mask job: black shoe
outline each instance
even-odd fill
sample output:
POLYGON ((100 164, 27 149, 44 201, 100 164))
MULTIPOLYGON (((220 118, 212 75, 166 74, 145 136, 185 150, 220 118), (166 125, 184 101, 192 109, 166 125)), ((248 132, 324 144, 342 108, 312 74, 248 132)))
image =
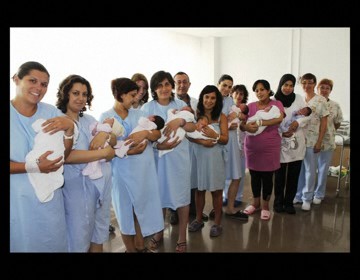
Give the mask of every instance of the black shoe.
POLYGON ((173 225, 177 225, 179 221, 178 215, 176 211, 172 211, 171 209, 170 214, 170 224, 173 225))
POLYGON ((286 206, 285 208, 285 212, 289 214, 296 214, 296 210, 295 210, 294 206, 290 205, 292 206, 286 206))
POLYGON ((115 231, 115 227, 114 226, 110 224, 109 227, 109 231, 110 233, 114 233, 115 231))
POLYGON ((248 221, 248 215, 244 213, 241 211, 237 211, 236 213, 232 214, 225 213, 225 216, 235 219, 244 221, 248 221))
POLYGON ((284 212, 284 207, 281 205, 274 205, 274 211, 278 213, 284 212))

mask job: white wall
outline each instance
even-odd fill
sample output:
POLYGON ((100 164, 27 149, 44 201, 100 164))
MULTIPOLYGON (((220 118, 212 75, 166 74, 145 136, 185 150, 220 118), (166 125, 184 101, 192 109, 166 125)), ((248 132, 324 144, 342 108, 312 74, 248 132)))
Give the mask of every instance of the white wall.
MULTIPOLYGON (((255 101, 256 97, 252 91, 252 85, 258 79, 265 79, 270 82, 272 90, 276 91, 281 76, 286 73, 290 73, 297 77, 308 72, 313 73, 319 81, 323 78, 330 78, 335 82, 330 98, 338 102, 342 109, 345 119, 350 120, 350 28, 303 28, 299 29, 285 28, 247 28, 242 30, 240 35, 221 38, 219 52, 217 56, 221 58, 215 67, 216 77, 214 84, 220 76, 225 73, 233 76, 235 84, 245 84, 249 92, 249 101, 255 101)), ((294 92, 302 94, 302 88, 297 84, 294 92)))
MULTIPOLYGON (((44 99, 47 103, 55 104, 58 85, 68 74, 79 74, 89 80, 93 88, 94 99, 91 113, 96 117, 114 104, 110 89, 110 80, 120 77, 131 77, 133 73, 138 72, 145 74, 149 81, 152 75, 159 70, 165 70, 173 75, 180 70, 189 74, 191 82, 190 95, 197 97, 204 86, 208 84, 216 84, 220 76, 225 73, 233 76, 235 84, 245 84, 249 91, 249 101, 255 101, 256 98, 251 88, 256 79, 265 79, 269 81, 273 90, 276 91, 280 77, 286 73, 291 73, 297 77, 307 72, 312 72, 319 80, 326 77, 334 80, 334 88, 330 97, 339 103, 346 119, 350 119, 350 28, 249 28, 237 29, 236 36, 218 37, 201 37, 177 33, 167 28, 10 28, 10 77, 14 74, 22 63, 31 60, 39 61, 49 70, 51 77, 48 92, 44 99)), ((11 99, 14 95, 15 86, 11 83, 11 99)), ((301 88, 296 84, 295 93, 302 93, 301 88)))
POLYGON ((302 74, 309 72, 313 73, 317 78, 318 82, 324 78, 328 78, 334 80, 334 86, 330 98, 339 103, 344 115, 344 119, 350 120, 350 35, 350 28, 325 28, 321 29, 317 28, 306 28, 301 30, 301 43, 300 66, 300 70, 302 74))
MULTIPOLYGON (((149 80, 156 71, 163 70, 168 71, 173 75, 179 71, 184 71, 194 78, 191 86, 199 91, 201 80, 195 79, 203 66, 200 62, 201 54, 201 40, 195 37, 174 33, 165 29, 143 28, 10 28, 10 76, 16 73, 19 66, 26 61, 34 60, 43 64, 50 73, 50 81, 48 91, 43 101, 55 105, 58 86, 61 81, 70 74, 78 74, 88 79, 93 89, 94 99, 91 114, 98 118, 100 113, 110 108, 114 102, 110 87, 110 81, 115 78, 124 77, 130 78, 135 72, 143 73, 149 80)), ((10 99, 15 95, 15 87, 11 81, 11 90, 10 99)))

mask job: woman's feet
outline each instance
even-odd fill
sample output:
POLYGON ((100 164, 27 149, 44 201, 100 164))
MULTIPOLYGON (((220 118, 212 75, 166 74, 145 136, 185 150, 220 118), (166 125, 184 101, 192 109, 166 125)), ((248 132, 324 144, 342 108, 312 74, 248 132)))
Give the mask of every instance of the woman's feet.
POLYGON ((248 221, 248 215, 243 212, 243 211, 240 210, 234 213, 226 213, 225 211, 225 216, 230 218, 244 221, 248 221))
POLYGON ((222 231, 222 227, 221 225, 217 225, 215 224, 211 227, 210 232, 210 237, 217 237, 221 235, 222 231))
POLYGON ((154 251, 158 249, 163 241, 163 235, 161 234, 162 235, 158 234, 155 234, 150 240, 148 244, 148 249, 152 251, 154 251))
POLYGON ((263 209, 262 211, 261 209, 261 220, 270 220, 271 214, 269 210, 267 210, 263 209))
POLYGON ((261 210, 261 208, 260 207, 256 208, 256 207, 252 205, 248 205, 244 210, 243 213, 248 214, 246 215, 251 215, 257 211, 261 210))
POLYGON ((179 242, 176 244, 176 248, 175 249, 177 253, 185 253, 187 250, 187 243, 186 241, 184 242, 179 242))

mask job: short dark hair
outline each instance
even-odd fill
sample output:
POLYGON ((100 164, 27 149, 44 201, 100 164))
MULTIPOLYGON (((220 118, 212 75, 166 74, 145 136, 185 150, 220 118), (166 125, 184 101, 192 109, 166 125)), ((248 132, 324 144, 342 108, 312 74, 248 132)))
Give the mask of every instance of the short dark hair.
POLYGON ((219 85, 222 81, 226 80, 229 80, 233 82, 233 78, 229 75, 228 74, 224 74, 219 78, 218 83, 219 85))
POLYGON ((46 73, 50 79, 50 75, 46 68, 40 63, 38 62, 33 61, 29 61, 24 63, 19 67, 19 68, 16 74, 13 75, 13 79, 16 75, 19 79, 23 79, 22 78, 30 73, 30 71, 35 70, 46 73))
POLYGON ((274 94, 275 93, 271 90, 270 83, 266 80, 262 79, 258 79, 260 80, 255 81, 253 85, 252 89, 255 93, 255 90, 258 84, 261 83, 264 87, 265 89, 270 91, 269 96, 273 96, 274 94))
POLYGON ((237 91, 240 91, 244 93, 244 97, 243 98, 242 103, 247 103, 248 99, 248 95, 249 95, 248 91, 245 85, 241 84, 240 85, 236 85, 232 87, 231 93, 233 93, 237 91))
MULTIPOLYGON (((161 82, 166 79, 168 80, 172 87, 173 90, 175 86, 174 80, 170 73, 162 70, 159 71, 153 74, 152 78, 151 76, 150 84, 151 94, 153 99, 156 100, 158 99, 156 92, 155 92, 161 82)), ((174 94, 172 91, 171 95, 171 99, 170 101, 174 100, 174 94)))
POLYGON ((135 82, 128 78, 118 78, 111 81, 111 87, 112 93, 114 97, 117 101, 121 102, 123 101, 121 96, 124 94, 126 94, 131 91, 136 90, 140 89, 139 88, 135 82))

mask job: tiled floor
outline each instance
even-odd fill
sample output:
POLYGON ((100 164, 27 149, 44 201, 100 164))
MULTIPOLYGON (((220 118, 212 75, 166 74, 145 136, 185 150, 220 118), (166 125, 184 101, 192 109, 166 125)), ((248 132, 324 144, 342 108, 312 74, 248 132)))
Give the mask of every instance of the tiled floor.
MULTIPOLYGON (((187 252, 194 252, 350 252, 350 187, 342 179, 339 195, 336 197, 336 178, 329 177, 326 196, 321 205, 312 205, 311 211, 305 212, 301 210, 301 205, 295 205, 297 214, 277 213, 271 211, 272 216, 269 221, 261 221, 259 212, 249 217, 248 223, 227 218, 224 214, 222 219, 223 231, 221 236, 214 238, 210 238, 209 233, 213 221, 209 220, 200 232, 188 232, 188 239, 187 252)), ((169 225, 168 214, 165 221, 164 240, 158 251, 163 252, 175 252, 178 230, 178 226, 169 225)), ((104 247, 104 252, 124 252, 125 250, 114 213, 112 213, 112 224, 116 226, 115 234, 110 234, 109 240, 104 247)), ((251 200, 251 191, 249 183, 249 175, 247 172, 244 195, 244 202, 238 209, 244 209, 251 200)), ((211 195, 207 193, 204 213, 209 213, 211 209, 211 195)), ((270 204, 272 210, 273 197, 270 204)))

